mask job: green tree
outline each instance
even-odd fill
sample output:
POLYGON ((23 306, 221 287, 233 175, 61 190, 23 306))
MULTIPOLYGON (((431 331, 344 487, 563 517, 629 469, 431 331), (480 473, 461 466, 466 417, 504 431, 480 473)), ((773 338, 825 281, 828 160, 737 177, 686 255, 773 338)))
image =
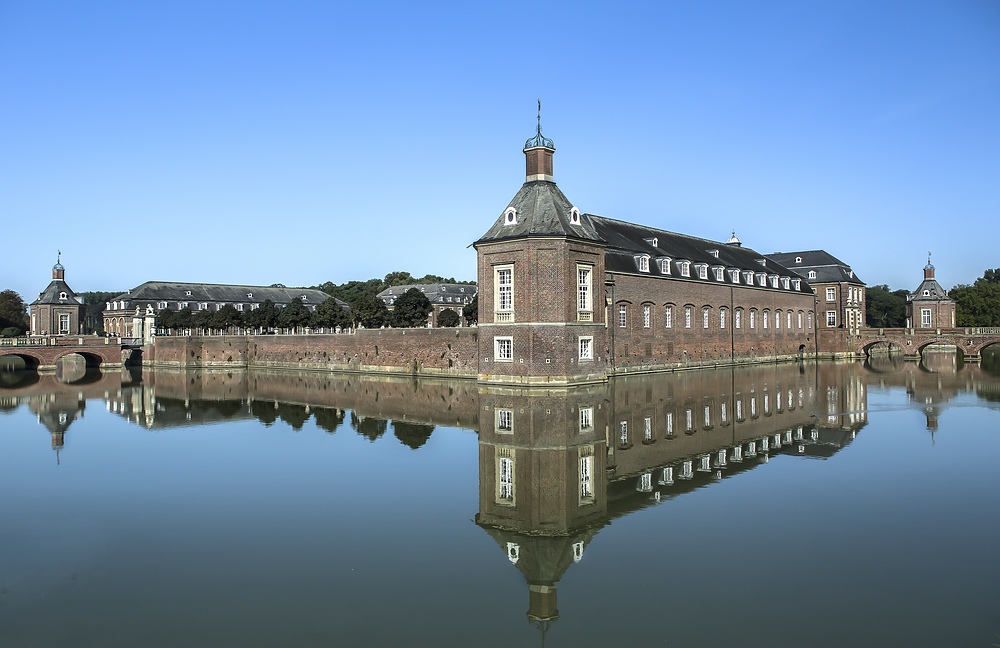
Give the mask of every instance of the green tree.
POLYGON ((399 271, 391 272, 386 275, 383 281, 385 287, 398 286, 416 283, 420 283, 415 280, 409 272, 399 271))
POLYGON ((294 329, 305 326, 310 322, 311 314, 307 307, 305 307, 300 298, 296 297, 285 307, 281 309, 278 318, 278 322, 279 326, 289 329, 294 329))
POLYGON ((866 288, 866 322, 869 327, 880 328, 901 328, 905 326, 906 290, 890 291, 888 285, 883 284, 866 288))
POLYGON ((246 314, 244 321, 247 327, 253 328, 262 333, 274 328, 277 324, 279 310, 275 305, 272 300, 268 299, 263 302, 258 308, 253 310, 246 314))
POLYGON ((462 314, 466 321, 467 325, 478 325, 478 292, 470 302, 463 307, 462 314))
POLYGON ((211 327, 225 332, 229 332, 238 327, 243 325, 243 313, 237 311, 234 305, 227 304, 211 315, 210 319, 211 327))
POLYGON ((177 329, 177 311, 168 308, 159 311, 156 316, 156 327, 161 330, 168 331, 177 329))
POLYGON ((373 296, 366 296, 353 303, 351 307, 355 323, 366 328, 378 328, 386 324, 389 318, 389 313, 384 303, 380 298, 373 296))
POLYGON ((351 316, 347 310, 334 298, 331 297, 317 306, 316 310, 312 315, 311 322, 312 326, 326 328, 334 328, 338 326, 343 328, 350 327, 352 323, 351 316))
POLYGON ((427 319, 433 308, 428 298, 418 289, 412 287, 395 300, 394 309, 392 313, 392 325, 399 327, 426 327, 427 319))
POLYGON ((972 286, 964 285, 959 285, 949 291, 949 295, 956 303, 956 324, 961 327, 993 327, 1000 326, 1000 283, 992 283, 985 277, 977 280, 972 286))
POLYGON ((186 330, 194 327, 194 314, 188 306, 179 310, 174 317, 175 330, 186 330))
POLYGON ((28 330, 29 326, 28 318, 26 312, 27 308, 25 303, 19 294, 15 290, 7 289, 0 292, 0 331, 8 328, 17 329, 19 335, 28 330))
POLYGON ((457 327, 461 320, 457 312, 450 308, 446 308, 439 313, 437 322, 439 327, 457 327))

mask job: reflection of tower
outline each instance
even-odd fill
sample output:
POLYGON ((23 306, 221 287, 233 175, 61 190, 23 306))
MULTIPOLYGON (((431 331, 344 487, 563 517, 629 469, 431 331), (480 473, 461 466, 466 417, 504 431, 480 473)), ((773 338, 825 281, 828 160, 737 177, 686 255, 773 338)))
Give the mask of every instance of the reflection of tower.
POLYGON ((63 393, 59 394, 47 394, 29 401, 28 406, 36 415, 38 423, 50 430, 52 447, 56 451, 58 464, 59 460, 59 453, 65 442, 65 434, 69 426, 78 418, 82 418, 86 405, 85 399, 74 394, 63 393))
POLYGON ((529 591, 528 619, 544 632, 550 623, 558 618, 557 584, 568 567, 582 559, 585 546, 607 517, 606 486, 605 387, 597 387, 555 392, 544 390, 481 390, 482 415, 479 439, 480 509, 475 521, 499 544, 512 564, 524 575, 529 591))

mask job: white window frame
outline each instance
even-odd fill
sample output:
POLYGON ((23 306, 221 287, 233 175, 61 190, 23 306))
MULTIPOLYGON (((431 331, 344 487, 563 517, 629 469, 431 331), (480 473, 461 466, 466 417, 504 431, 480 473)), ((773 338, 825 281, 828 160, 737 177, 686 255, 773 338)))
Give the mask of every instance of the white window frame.
POLYGON ((592 283, 593 267, 588 265, 577 265, 578 292, 577 293, 578 299, 577 306, 578 312, 592 312, 593 308, 592 291, 592 283))
POLYGON ((579 411, 580 419, 579 426, 581 432, 593 431, 593 407, 581 407, 579 411))
POLYGON ((836 327, 836 316, 837 314, 835 310, 826 311, 827 327, 836 327))
POLYGON ((59 334, 70 334, 70 315, 65 313, 58 314, 59 324, 59 334))
POLYGON ((705 280, 709 279, 708 278, 708 266, 705 264, 698 264, 696 267, 698 275, 698 278, 705 280))
POLYGON ((720 329, 726 329, 726 308, 720 308, 720 315, 719 319, 720 323, 720 329))
POLYGON ((826 287, 826 302, 832 302, 836 300, 836 291, 835 287, 826 287))
POLYGON ((703 329, 709 329, 710 311, 710 307, 705 306, 707 307, 703 307, 703 329))
POLYGON ((640 272, 649 272, 649 263, 650 257, 647 255, 641 255, 636 258, 638 266, 640 272))
POLYGON ((512 336, 496 336, 494 339, 494 359, 498 362, 513 362, 513 340, 512 336))
POLYGON ((502 456, 497 458, 497 497, 498 501, 509 504, 513 503, 515 498, 514 487, 514 472, 515 466, 513 457, 502 456))
POLYGON ((921 308, 921 328, 931 328, 932 320, 932 309, 928 308, 921 308))
POLYGON ((495 428, 497 433, 504 434, 513 434, 513 409, 509 408, 496 408, 495 413, 495 428))
POLYGON ((665 328, 672 328, 672 305, 666 305, 664 309, 664 314, 665 328))
POLYGON ((688 306, 684 306, 684 328, 689 329, 692 327, 692 307, 688 306))
POLYGON ((643 328, 651 328, 651 305, 647 304, 643 304, 643 328))
POLYGON ((494 266, 494 280, 495 284, 494 297, 494 306, 496 313, 513 313, 513 264, 494 266))
POLYGON ((627 304, 620 304, 618 311, 618 328, 627 328, 627 304))
POLYGON ((579 339, 578 349, 579 355, 579 360, 584 361, 590 361, 594 359, 593 346, 593 336, 580 336, 579 339))
POLYGON ((686 277, 690 277, 690 261, 679 261, 680 272, 681 276, 686 277))
POLYGON ((665 258, 660 261, 661 274, 667 275, 671 275, 671 258, 665 258))

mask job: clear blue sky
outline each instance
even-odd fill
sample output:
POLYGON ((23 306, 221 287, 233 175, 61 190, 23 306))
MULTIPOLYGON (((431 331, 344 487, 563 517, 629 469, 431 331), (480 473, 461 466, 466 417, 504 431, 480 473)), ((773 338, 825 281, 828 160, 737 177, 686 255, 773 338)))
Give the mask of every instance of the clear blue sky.
POLYGON ((535 129, 535 100, 541 98, 543 133, 556 141, 555 178, 580 210, 722 241, 734 230, 746 245, 764 253, 823 248, 850 264, 866 283, 914 289, 930 249, 942 284, 970 283, 1000 260, 1000 3, 995 0, 647 2, 61 2, 0 0, 0 219, 4 241, 0 288, 14 288, 29 302, 47 285, 58 249, 75 291, 128 289, 148 280, 304 285, 380 277, 395 269, 475 279, 474 242, 498 216, 524 180, 522 145, 535 129))

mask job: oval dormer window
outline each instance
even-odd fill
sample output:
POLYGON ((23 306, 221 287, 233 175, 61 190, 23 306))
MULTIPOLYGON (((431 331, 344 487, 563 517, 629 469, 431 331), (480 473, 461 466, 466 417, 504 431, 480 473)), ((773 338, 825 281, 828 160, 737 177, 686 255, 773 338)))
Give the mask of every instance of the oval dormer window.
POLYGON ((926 297, 931 295, 929 290, 924 290, 922 294, 922 295, 926 297))
POLYGON ((67 293, 65 292, 60 292, 59 295, 59 299, 62 300, 66 300, 67 298, 67 293))
POLYGON ((580 225, 580 212, 575 206, 570 209, 570 220, 571 224, 576 225, 580 225))
POLYGON ((503 221, 505 225, 512 225, 517 223, 517 217, 515 208, 509 207, 504 213, 503 221))
POLYGON ((796 263, 802 263, 802 257, 796 257, 795 262, 796 263))

